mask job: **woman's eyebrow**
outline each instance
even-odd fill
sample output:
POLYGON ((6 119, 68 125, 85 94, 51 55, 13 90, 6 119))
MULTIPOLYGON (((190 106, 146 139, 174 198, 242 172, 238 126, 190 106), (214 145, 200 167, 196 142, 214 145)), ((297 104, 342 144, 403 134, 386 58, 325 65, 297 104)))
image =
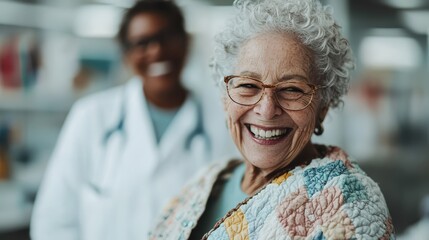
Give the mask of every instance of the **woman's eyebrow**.
MULTIPOLYGON (((306 82, 308 82, 308 78, 302 75, 298 74, 286 74, 277 80, 282 81, 286 81, 294 79, 296 80, 300 80, 306 82)), ((244 76, 250 77, 254 78, 263 80, 262 79, 262 77, 260 74, 250 71, 243 71, 239 73, 241 74, 239 75, 244 76)))
POLYGON ((239 73, 241 74, 239 75, 244 76, 251 77, 253 78, 260 79, 263 77, 259 74, 254 72, 248 71, 243 71, 239 73))
POLYGON ((295 79, 303 81, 308 82, 308 78, 302 75, 298 74, 285 74, 287 75, 283 75, 279 80, 281 81, 285 81, 295 79))

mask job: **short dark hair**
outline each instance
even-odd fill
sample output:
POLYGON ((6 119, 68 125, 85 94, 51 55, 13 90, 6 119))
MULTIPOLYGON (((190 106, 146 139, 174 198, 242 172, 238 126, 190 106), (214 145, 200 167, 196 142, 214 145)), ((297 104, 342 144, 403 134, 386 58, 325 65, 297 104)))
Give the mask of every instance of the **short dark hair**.
POLYGON ((143 13, 156 13, 164 16, 169 19, 174 28, 180 33, 186 34, 184 25, 185 23, 183 15, 181 11, 177 5, 173 1, 169 0, 141 0, 136 2, 133 6, 126 11, 124 15, 117 35, 117 39, 123 51, 127 50, 127 38, 129 25, 132 19, 136 16, 143 13))

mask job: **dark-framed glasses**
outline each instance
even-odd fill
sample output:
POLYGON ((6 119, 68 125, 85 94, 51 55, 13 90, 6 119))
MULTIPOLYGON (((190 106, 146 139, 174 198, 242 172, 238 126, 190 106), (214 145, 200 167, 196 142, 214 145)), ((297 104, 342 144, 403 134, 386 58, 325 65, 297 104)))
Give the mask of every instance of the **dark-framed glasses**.
POLYGON ((185 33, 179 31, 171 30, 168 29, 160 32, 151 36, 143 37, 140 38, 132 41, 128 41, 126 45, 126 50, 129 51, 133 50, 137 50, 145 52, 152 44, 159 44, 163 46, 172 46, 183 42, 180 40, 185 39, 185 33))
POLYGON ((251 77, 231 75, 223 78, 226 85, 229 98, 235 103, 246 106, 251 106, 256 104, 261 100, 266 88, 274 88, 274 94, 278 104, 284 109, 295 111, 302 110, 309 106, 313 99, 314 95, 318 89, 324 88, 327 86, 317 86, 301 81, 293 80, 283 81, 273 85, 265 84, 259 80, 251 77))

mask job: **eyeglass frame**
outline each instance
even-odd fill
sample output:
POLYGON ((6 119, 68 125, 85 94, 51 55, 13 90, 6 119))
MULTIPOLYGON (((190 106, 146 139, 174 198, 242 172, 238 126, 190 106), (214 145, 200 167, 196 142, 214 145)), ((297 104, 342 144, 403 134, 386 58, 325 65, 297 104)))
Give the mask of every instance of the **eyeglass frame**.
POLYGON ((146 37, 142 37, 133 41, 129 41, 128 39, 126 43, 125 50, 128 52, 135 51, 139 51, 146 52, 149 47, 154 43, 162 45, 167 45, 173 43, 174 41, 178 41, 182 40, 186 38, 186 33, 179 31, 167 29, 164 30, 151 36, 146 37), (142 42, 146 42, 143 45, 142 42))
MULTIPOLYGON (((274 88, 275 91, 278 85, 282 83, 282 82, 277 83, 273 85, 271 84, 265 84, 259 79, 252 77, 248 76, 232 75, 227 75, 229 76, 224 76, 224 82, 226 85, 226 89, 228 96, 233 102, 243 106, 253 106, 260 102, 263 97, 266 88, 274 88), (238 102, 232 98, 229 92, 228 84, 231 79, 235 78, 238 77, 250 79, 261 83, 262 87, 263 87, 261 96, 260 97, 255 103, 251 104, 243 104, 238 102)), ((277 103, 282 109, 290 111, 300 111, 306 108, 310 105, 317 90, 329 87, 326 85, 317 85, 305 82, 311 89, 311 92, 307 93, 303 93, 303 96, 306 95, 311 95, 311 97, 308 103, 303 107, 299 109, 288 109, 282 106, 279 101, 277 95, 276 91, 274 95, 277 103)), ((299 99, 303 97, 301 96, 301 97, 294 100, 294 101, 299 99)))

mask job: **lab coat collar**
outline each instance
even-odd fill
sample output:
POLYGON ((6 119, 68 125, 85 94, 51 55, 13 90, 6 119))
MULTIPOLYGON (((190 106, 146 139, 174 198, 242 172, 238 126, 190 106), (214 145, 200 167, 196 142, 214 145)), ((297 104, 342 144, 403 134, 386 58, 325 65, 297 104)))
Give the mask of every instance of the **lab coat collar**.
POLYGON ((147 103, 142 90, 143 85, 141 79, 135 77, 127 84, 125 98, 126 98, 125 123, 124 129, 128 139, 125 149, 129 149, 134 152, 139 150, 144 146, 145 152, 140 152, 140 156, 132 156, 138 158, 145 162, 145 169, 152 171, 159 163, 165 159, 170 159, 172 155, 180 153, 187 149, 188 139, 192 138, 198 131, 199 123, 201 121, 201 110, 194 96, 189 94, 186 100, 179 110, 162 137, 160 142, 157 144, 152 122, 147 107, 147 103))

